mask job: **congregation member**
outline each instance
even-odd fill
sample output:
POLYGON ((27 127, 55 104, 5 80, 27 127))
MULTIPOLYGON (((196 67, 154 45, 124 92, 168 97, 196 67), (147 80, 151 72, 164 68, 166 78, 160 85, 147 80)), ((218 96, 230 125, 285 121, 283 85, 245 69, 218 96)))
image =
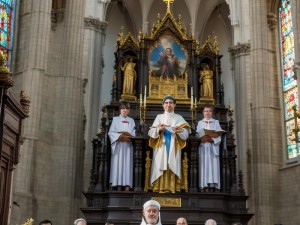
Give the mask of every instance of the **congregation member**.
POLYGON ((39 225, 52 225, 52 222, 49 220, 45 219, 45 220, 40 221, 39 225))
POLYGON ((217 225, 217 222, 216 221, 212 219, 208 219, 205 223, 205 225, 217 225))
POLYGON ((141 225, 161 225, 160 208, 160 203, 154 200, 148 200, 150 201, 145 202, 143 206, 143 213, 141 225))
POLYGON ((187 220, 183 217, 181 217, 177 219, 176 225, 188 225, 187 220))
POLYGON ((85 219, 81 218, 78 219, 77 218, 74 222, 74 225, 87 225, 87 223, 85 219))

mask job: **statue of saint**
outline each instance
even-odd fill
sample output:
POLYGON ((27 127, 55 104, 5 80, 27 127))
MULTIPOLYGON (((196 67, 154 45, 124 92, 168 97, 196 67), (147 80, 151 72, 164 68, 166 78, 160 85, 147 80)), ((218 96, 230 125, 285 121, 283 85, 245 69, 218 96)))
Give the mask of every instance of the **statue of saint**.
POLYGON ((208 64, 204 64, 202 67, 202 69, 200 72, 200 77, 199 81, 201 85, 201 96, 204 97, 209 97, 213 98, 213 71, 211 70, 210 69, 208 64))
POLYGON ((133 93, 135 80, 136 78, 136 74, 135 67, 136 63, 134 63, 132 58, 129 58, 128 60, 121 69, 122 70, 124 75, 123 86, 123 94, 129 94, 131 95, 135 93, 133 93))

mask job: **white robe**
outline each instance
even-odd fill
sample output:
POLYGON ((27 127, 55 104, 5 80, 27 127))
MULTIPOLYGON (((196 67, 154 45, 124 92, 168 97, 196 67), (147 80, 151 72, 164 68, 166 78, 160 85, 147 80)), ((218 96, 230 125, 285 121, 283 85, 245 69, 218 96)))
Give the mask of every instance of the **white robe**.
MULTIPOLYGON (((171 136, 169 156, 168 156, 166 148, 165 138, 163 137, 161 144, 158 148, 153 149, 153 154, 151 172, 151 185, 153 185, 153 182, 161 176, 163 172, 167 170, 168 166, 180 179, 181 177, 181 150, 177 144, 176 146, 176 135, 174 132, 171 136), (177 148, 177 154, 175 153, 177 148)), ((179 126, 183 124, 188 124, 181 115, 174 114, 174 112, 170 113, 165 112, 164 114, 158 114, 153 124, 148 133, 149 137, 155 139, 159 137, 159 128, 156 128, 156 126, 163 123, 172 127, 179 126)), ((182 132, 176 134, 183 140, 187 140, 189 136, 189 130, 184 128, 182 132)))
MULTIPOLYGON (((221 136, 216 138, 212 138, 214 142, 212 143, 208 142, 202 143, 199 146, 199 186, 201 189, 205 187, 214 187, 220 189, 220 173, 219 150, 219 146, 221 142, 221 136)), ((197 128, 197 132, 199 133, 202 128, 214 130, 221 130, 221 128, 218 120, 211 118, 207 123, 205 119, 198 122, 197 128)))
POLYGON ((135 123, 133 119, 129 117, 125 118, 121 116, 117 116, 119 117, 114 117, 108 134, 110 138, 111 144, 111 161, 110 178, 110 182, 112 186, 127 186, 133 187, 133 147, 131 142, 121 142, 117 140, 121 134, 117 132, 125 131, 129 132, 133 136, 135 136, 135 123), (124 123, 121 121, 126 121, 129 123, 124 123))

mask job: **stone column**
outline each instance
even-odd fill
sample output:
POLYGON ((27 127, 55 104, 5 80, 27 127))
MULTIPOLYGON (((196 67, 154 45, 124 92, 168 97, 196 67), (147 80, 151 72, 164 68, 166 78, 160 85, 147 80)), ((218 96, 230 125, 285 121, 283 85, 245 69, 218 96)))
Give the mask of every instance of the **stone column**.
MULTIPOLYGON (((41 135, 41 131, 43 104, 43 85, 45 81, 48 56, 49 35, 51 24, 51 0, 45 0, 41 1, 33 0, 19 2, 19 14, 17 15, 18 21, 18 30, 14 44, 14 48, 16 52, 13 64, 13 78, 15 81, 14 93, 18 96, 21 89, 25 90, 31 101, 30 116, 24 123, 22 135, 25 141, 20 150, 20 162, 15 171, 13 183, 13 194, 12 198, 14 203, 12 206, 11 224, 21 224, 25 222, 25 219, 36 216, 35 210, 36 206, 34 193, 36 188, 37 175, 42 176, 35 171, 37 158, 40 156, 37 153, 37 148, 43 149, 39 143, 41 135)), ((44 167, 44 173, 46 174, 52 170, 48 166, 49 161, 41 156, 40 161, 45 162, 44 167)))
POLYGON ((82 74, 84 29, 83 31, 84 21, 84 1, 80 0, 67 1, 61 35, 62 35, 61 64, 55 87, 56 91, 55 107, 53 131, 53 146, 52 155, 53 159, 52 166, 52 185, 51 194, 53 195, 52 200, 53 207, 52 208, 55 212, 55 218, 59 218, 59 224, 72 224, 75 218, 79 216, 80 201, 82 197, 82 181, 84 157, 83 118, 84 113, 83 104, 83 83, 82 74))
POLYGON ((86 150, 85 155, 83 183, 83 190, 87 192, 90 180, 90 174, 92 162, 92 142, 93 138, 97 138, 96 134, 99 132, 102 106, 100 104, 101 100, 100 97, 103 68, 103 47, 105 40, 107 22, 105 22, 105 17, 107 8, 109 1, 107 0, 102 0, 100 1, 90 1, 86 7, 86 16, 84 20, 84 30, 85 34, 83 55, 84 59, 83 74, 84 78, 87 83, 85 93, 85 114, 86 118, 85 133, 85 148, 86 150))
POLYGON ((250 43, 238 43, 238 44, 229 48, 229 51, 231 55, 232 66, 234 78, 235 88, 235 105, 234 114, 236 119, 235 124, 236 132, 237 138, 236 136, 237 146, 236 153, 238 157, 237 161, 238 165, 238 170, 243 170, 244 181, 245 181, 244 185, 247 186, 248 173, 247 164, 247 152, 250 147, 251 149, 251 142, 247 141, 251 138, 251 115, 249 112, 251 98, 250 100, 251 93, 250 82, 251 76, 249 72, 250 48, 250 43))
POLYGON ((251 188, 250 209, 255 215, 252 220, 253 224, 274 224, 278 222, 276 208, 280 204, 276 195, 279 191, 278 182, 278 171, 282 155, 282 141, 277 137, 282 135, 282 128, 279 118, 281 118, 280 107, 280 100, 281 92, 279 86, 279 76, 276 63, 276 54, 278 54, 278 48, 274 39, 276 33, 272 26, 268 26, 268 22, 272 25, 268 20, 267 1, 263 0, 254 0, 249 2, 250 10, 250 28, 251 34, 250 42, 251 46, 250 63, 250 74, 251 102, 252 134, 252 145, 253 149, 250 150, 248 159, 251 166, 251 188))
MULTIPOLYGON (((231 60, 235 88, 235 96, 234 103, 232 106, 234 111, 233 113, 235 122, 234 125, 236 136, 237 147, 235 153, 237 156, 237 173, 240 169, 243 174, 243 182, 245 187, 247 187, 249 174, 249 170, 247 166, 248 149, 252 149, 251 137, 252 132, 251 127, 251 115, 250 111, 251 95, 251 87, 250 83, 251 78, 249 61, 250 63, 250 50, 249 11, 249 1, 226 0, 230 8, 230 18, 233 31, 233 45, 229 49, 231 60)), ((250 192, 251 190, 245 190, 250 192)))

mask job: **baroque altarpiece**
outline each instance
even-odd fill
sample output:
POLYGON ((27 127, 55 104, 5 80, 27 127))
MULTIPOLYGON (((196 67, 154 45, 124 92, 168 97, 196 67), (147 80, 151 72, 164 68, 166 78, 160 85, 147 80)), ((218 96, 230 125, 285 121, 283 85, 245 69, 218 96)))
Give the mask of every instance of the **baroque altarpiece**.
POLYGON ((140 224, 141 218, 141 211, 143 203, 151 198, 156 198, 162 203, 163 224, 174 224, 179 212, 181 216, 186 217, 190 224, 203 224, 207 218, 214 218, 222 224, 230 224, 238 221, 242 224, 246 224, 252 215, 246 211, 246 198, 242 181, 242 175, 236 172, 236 158, 233 131, 232 109, 224 106, 224 92, 221 80, 221 56, 219 52, 219 44, 216 35, 208 36, 206 41, 202 44, 183 26, 180 15, 175 20, 168 5, 166 13, 164 17, 157 16, 157 20, 149 32, 139 32, 137 39, 130 33, 124 34, 123 27, 118 35, 115 55, 114 80, 112 88, 112 101, 102 108, 102 117, 101 130, 98 134, 98 138, 93 140, 93 149, 94 155, 92 165, 90 186, 88 191, 84 193, 88 204, 82 210, 89 224, 104 224, 108 222, 115 224, 140 224), (187 145, 182 152, 182 182, 181 191, 175 194, 153 193, 149 183, 151 164, 152 150, 149 146, 147 133, 157 114, 162 113, 162 99, 167 95, 173 95, 177 102, 175 112, 183 116, 193 129, 187 145), (119 115, 119 103, 122 99, 130 102, 131 108, 129 116, 135 120, 137 131, 137 137, 132 140, 134 147, 134 164, 133 175, 134 183, 132 191, 124 192, 112 189, 109 184, 110 153, 110 141, 108 137, 108 131, 113 117, 119 115), (220 164, 221 186, 220 192, 202 193, 198 188, 198 152, 199 140, 195 134, 195 128, 197 121, 201 119, 203 106, 208 104, 214 105, 215 110, 214 115, 220 122, 222 128, 228 132, 222 137, 220 164))

